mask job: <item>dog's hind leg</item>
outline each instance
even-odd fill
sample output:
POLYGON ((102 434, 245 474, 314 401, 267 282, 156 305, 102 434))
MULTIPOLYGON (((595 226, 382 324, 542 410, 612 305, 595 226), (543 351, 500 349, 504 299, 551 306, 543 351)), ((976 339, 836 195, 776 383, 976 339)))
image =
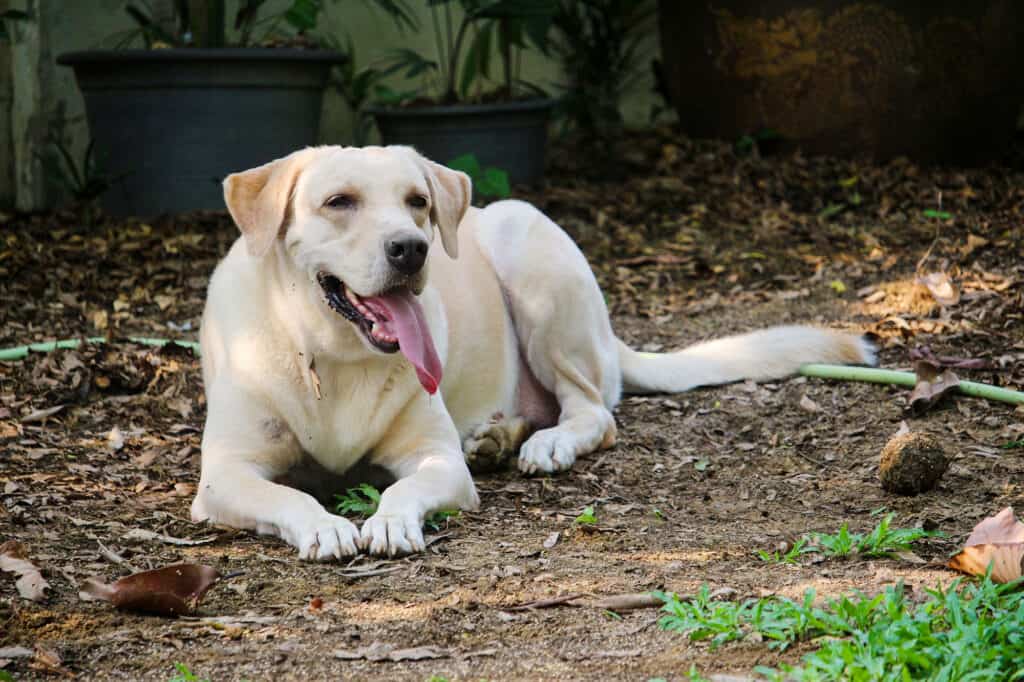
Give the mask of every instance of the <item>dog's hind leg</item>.
POLYGON ((569 237, 553 222, 530 205, 516 201, 505 201, 490 205, 481 214, 475 237, 483 252, 490 261, 504 289, 524 359, 541 386, 555 396, 558 406, 557 425, 535 432, 520 448, 519 466, 525 473, 546 472, 569 469, 577 457, 611 445, 615 439, 615 423, 611 411, 621 396, 621 376, 617 348, 602 294, 585 258, 569 237))

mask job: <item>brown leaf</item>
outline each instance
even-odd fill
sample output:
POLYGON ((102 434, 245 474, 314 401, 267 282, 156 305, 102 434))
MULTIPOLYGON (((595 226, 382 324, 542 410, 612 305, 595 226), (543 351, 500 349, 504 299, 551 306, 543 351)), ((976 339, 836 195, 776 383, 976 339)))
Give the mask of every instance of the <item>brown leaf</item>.
POLYGON ((651 608, 659 608, 664 606, 664 601, 660 600, 648 593, 628 593, 604 597, 589 603, 588 606, 617 612, 651 608))
POLYGON ((38 568, 27 559, 27 552, 22 544, 14 540, 10 540, 0 545, 0 570, 19 575, 16 585, 19 593, 25 599, 36 601, 42 600, 45 596, 44 592, 49 586, 48 582, 43 578, 38 568))
POLYGON ((194 564, 177 564, 162 568, 134 574, 120 579, 110 584, 105 584, 94 578, 86 579, 83 590, 86 600, 90 597, 109 601, 121 609, 172 617, 191 614, 206 592, 220 577, 220 573, 212 567, 194 564))
POLYGON ((959 293, 946 273, 940 272, 934 272, 918 277, 917 281, 926 287, 936 302, 943 306, 952 306, 959 302, 960 298, 959 293))
POLYGON ((1024 570, 1024 523, 1016 520, 1012 507, 1006 507, 997 514, 978 523, 965 543, 965 548, 948 562, 948 567, 973 575, 984 575, 991 564, 992 570, 992 581, 1000 583, 1010 582, 1021 577, 1024 570))
POLYGON ((972 575, 984 575, 991 564, 992 569, 991 576, 993 582, 1000 583, 1011 582, 1021 577, 1024 570, 1024 543, 1003 543, 985 544, 966 547, 948 562, 947 567, 972 575))
POLYGON ((909 357, 913 360, 923 360, 937 367, 945 367, 957 369, 985 369, 989 367, 989 362, 980 358, 962 358, 951 356, 936 356, 928 346, 918 346, 910 350, 909 357))
POLYGON ((966 547, 994 543, 1017 543, 1024 542, 1024 524, 1016 519, 1012 507, 1006 507, 994 516, 985 519, 976 525, 965 543, 966 547))
POLYGON ((819 404, 805 394, 804 393, 799 402, 799 407, 807 412, 816 413, 823 411, 819 404))
POLYGON ((914 409, 923 410, 935 404, 945 395, 956 390, 960 382, 958 376, 950 370, 945 370, 940 373, 935 365, 924 361, 918 361, 915 367, 917 378, 917 382, 909 397, 909 406, 914 409))

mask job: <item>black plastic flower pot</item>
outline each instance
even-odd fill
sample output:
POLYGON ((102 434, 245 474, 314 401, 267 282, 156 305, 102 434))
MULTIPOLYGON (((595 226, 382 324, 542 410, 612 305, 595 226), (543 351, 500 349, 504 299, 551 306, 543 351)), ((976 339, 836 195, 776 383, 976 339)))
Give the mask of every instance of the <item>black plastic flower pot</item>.
POLYGON ((346 59, 338 52, 277 48, 228 48, 96 51, 76 52, 61 55, 57 63, 72 67, 84 98, 99 171, 111 185, 102 198, 103 208, 113 215, 151 216, 164 213, 224 208, 221 181, 227 174, 257 166, 317 142, 323 93, 330 68, 346 59))
POLYGON ((550 98, 505 103, 470 105, 389 107, 374 107, 369 110, 374 115, 384 143, 411 145, 427 157, 439 163, 446 163, 464 154, 474 154, 482 167, 496 167, 507 172, 511 183, 537 185, 543 177, 547 140, 547 125, 555 102, 550 98))

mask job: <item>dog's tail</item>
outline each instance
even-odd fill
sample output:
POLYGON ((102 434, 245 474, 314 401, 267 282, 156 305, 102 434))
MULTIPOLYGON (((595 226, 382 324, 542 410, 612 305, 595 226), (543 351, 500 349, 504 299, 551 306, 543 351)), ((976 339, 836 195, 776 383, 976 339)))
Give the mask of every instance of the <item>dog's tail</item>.
POLYGON ((618 345, 624 392, 629 393, 681 392, 696 387, 722 384, 749 379, 758 380, 779 379, 793 374, 805 363, 875 364, 875 347, 864 337, 837 331, 804 326, 780 326, 704 342, 673 353, 645 353, 632 350, 620 340, 618 345))

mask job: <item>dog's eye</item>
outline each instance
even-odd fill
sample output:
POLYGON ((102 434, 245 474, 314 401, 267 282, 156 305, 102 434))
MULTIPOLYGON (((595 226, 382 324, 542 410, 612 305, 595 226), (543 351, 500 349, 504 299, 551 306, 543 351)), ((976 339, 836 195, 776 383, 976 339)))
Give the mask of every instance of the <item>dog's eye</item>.
POLYGON ((411 195, 407 200, 408 205, 413 208, 420 209, 426 208, 428 204, 426 197, 419 195, 411 195))
POLYGON ((354 196, 347 194, 339 194, 331 197, 325 202, 324 206, 334 209, 347 209, 354 208, 358 202, 354 196))

